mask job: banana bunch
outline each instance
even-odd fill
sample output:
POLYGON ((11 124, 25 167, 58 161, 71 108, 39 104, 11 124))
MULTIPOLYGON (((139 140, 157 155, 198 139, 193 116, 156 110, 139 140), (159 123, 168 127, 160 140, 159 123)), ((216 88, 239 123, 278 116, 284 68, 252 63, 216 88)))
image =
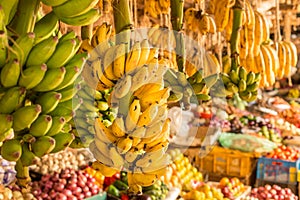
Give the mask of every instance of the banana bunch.
POLYGON ((209 0, 209 8, 208 10, 209 14, 210 14, 214 15, 215 21, 216 29, 218 32, 222 32, 225 29, 229 22, 230 11, 233 6, 234 6, 235 2, 235 0, 223 0, 219 1, 215 0, 211 0, 210 2, 209 0))
POLYGON ((78 0, 42 0, 41 2, 47 5, 52 7, 53 12, 57 17, 61 21, 69 25, 78 26, 83 26, 87 25, 92 24, 99 19, 101 13, 98 7, 98 1, 100 0, 88 0, 84 1, 78 0))
POLYGON ((217 84, 218 86, 214 92, 218 96, 220 95, 224 97, 229 96, 231 96, 238 93, 241 99, 249 102, 254 101, 257 97, 257 91, 259 87, 261 78, 261 74, 252 72, 252 71, 248 72, 243 66, 239 66, 236 70, 231 70, 229 74, 223 73, 221 73, 221 79, 219 83, 217 84))
MULTIPOLYGON (((81 45, 81 41, 73 31, 59 37, 54 35, 58 26, 58 18, 51 12, 44 16, 35 24, 34 31, 23 35, 19 35, 15 40, 8 43, 7 38, 8 38, 4 22, 5 17, 4 10, 0 8, 1 28, 0 33, 3 47, 0 53, 1 60, 0 73, 0 116, 1 120, 0 133, 0 139, 3 143, 1 150, 1 154, 4 159, 11 161, 17 161, 23 166, 29 166, 35 163, 44 155, 57 152, 63 150, 71 144, 74 139, 74 135, 71 131, 72 129, 71 122, 75 112, 82 103, 82 99, 75 95, 80 86, 74 82, 79 76, 88 57, 87 53, 76 54, 81 45), (7 140, 8 135, 11 139, 7 140)), ((17 177, 21 180, 27 178, 17 173, 17 177)))
POLYGON ((170 0, 157 0, 159 1, 151 0, 145 0, 144 3, 144 14, 151 17, 156 19, 160 17, 161 14, 169 14, 170 10, 170 0))
POLYGON ((209 33, 216 33, 217 29, 216 23, 214 18, 210 15, 209 14, 202 11, 203 10, 198 10, 195 8, 189 8, 185 11, 184 16, 185 24, 185 28, 188 32, 190 31, 201 35, 205 35, 209 33))

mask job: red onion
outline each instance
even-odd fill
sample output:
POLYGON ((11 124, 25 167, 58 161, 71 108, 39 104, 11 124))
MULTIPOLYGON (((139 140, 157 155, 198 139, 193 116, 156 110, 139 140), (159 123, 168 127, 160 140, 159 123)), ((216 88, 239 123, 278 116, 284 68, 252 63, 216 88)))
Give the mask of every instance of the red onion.
POLYGON ((68 189, 65 189, 61 192, 67 196, 72 196, 72 191, 68 189))
POLYGON ((65 187, 65 185, 60 183, 55 183, 54 185, 54 189, 57 191, 62 191, 65 187))
POLYGON ((84 186, 82 189, 84 193, 88 192, 90 190, 88 186, 84 186))
POLYGON ((88 191, 86 192, 85 193, 85 197, 91 197, 92 195, 93 194, 89 191, 88 191))

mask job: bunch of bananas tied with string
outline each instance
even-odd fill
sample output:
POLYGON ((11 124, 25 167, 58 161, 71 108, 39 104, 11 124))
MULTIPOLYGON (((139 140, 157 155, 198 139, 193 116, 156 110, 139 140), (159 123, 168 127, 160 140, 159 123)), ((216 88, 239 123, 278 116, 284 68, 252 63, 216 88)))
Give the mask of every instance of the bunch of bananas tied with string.
POLYGON ((184 14, 185 28, 186 31, 203 35, 205 35, 209 33, 213 34, 216 33, 217 29, 216 23, 215 20, 212 15, 209 15, 208 13, 201 11, 203 10, 198 10, 195 8, 188 8, 185 12, 184 14))
POLYGON ((83 103, 83 99, 76 95, 76 90, 80 88, 80 83, 75 84, 75 80, 79 77, 88 56, 87 53, 76 54, 81 45, 81 41, 73 31, 59 37, 54 34, 58 31, 58 18, 51 12, 43 17, 34 24, 34 31, 22 35, 9 37, 6 27, 5 21, 9 22, 5 13, 10 13, 1 6, 0 11, 1 22, 0 27, 1 42, 0 63, 0 116, 1 120, 0 131, 0 139, 2 143, 1 155, 4 159, 17 162, 16 167, 18 180, 21 186, 25 186, 29 177, 24 174, 19 172, 21 168, 34 164, 38 159, 47 154, 57 152, 63 150, 73 142, 75 136, 72 132, 72 119, 77 108, 83 103))
MULTIPOLYGON (((277 79, 281 79, 284 77, 289 77, 291 72, 291 68, 297 64, 297 50, 295 45, 289 41, 285 41, 273 42, 270 38, 270 24, 265 15, 253 9, 249 1, 245 1, 245 8, 242 13, 242 24, 239 33, 240 35, 237 48, 238 52, 240 65, 244 66, 249 71, 256 73, 261 73, 260 87, 268 87, 273 85, 277 79)), ((233 9, 230 9, 229 22, 225 29, 226 39, 229 42, 232 31, 233 15, 233 9)), ((224 69, 225 74, 230 72, 230 64, 226 63, 224 69)))
POLYGON ((144 3, 144 14, 148 16, 152 17, 156 19, 160 17, 160 15, 164 14, 168 15, 170 11, 170 0, 145 0, 144 3))

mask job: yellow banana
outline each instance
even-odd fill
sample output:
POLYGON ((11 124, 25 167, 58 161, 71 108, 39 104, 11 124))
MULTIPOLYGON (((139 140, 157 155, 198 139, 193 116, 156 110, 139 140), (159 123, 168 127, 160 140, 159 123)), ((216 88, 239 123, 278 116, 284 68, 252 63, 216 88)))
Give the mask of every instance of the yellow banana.
POLYGON ((151 105, 154 104, 159 104, 159 105, 167 103, 167 100, 170 94, 170 88, 165 88, 161 90, 150 94, 148 94, 152 96, 144 96, 144 97, 140 99, 141 110, 144 111, 151 105))
POLYGON ((239 48, 238 52, 239 54, 239 58, 244 59, 246 59, 248 52, 248 34, 247 32, 248 30, 245 25, 240 30, 239 34, 240 32, 239 44, 239 48))
POLYGON ((95 121, 95 133, 96 137, 103 141, 104 142, 108 144, 115 143, 116 143, 118 138, 113 134, 110 128, 105 127, 99 118, 98 117, 95 121))
POLYGON ((104 154, 100 151, 99 150, 96 145, 94 140, 93 142, 91 142, 89 146, 89 150, 91 151, 95 159, 100 162, 104 164, 104 165, 108 167, 112 167, 113 165, 111 157, 109 157, 109 154, 104 154))
POLYGON ((133 138, 129 136, 130 137, 123 137, 118 139, 116 146, 117 146, 117 150, 119 154, 124 154, 128 152, 131 148, 133 143, 133 138))
POLYGON ((296 67, 297 65, 298 59, 297 48, 293 42, 289 41, 284 41, 282 42, 286 45, 285 46, 289 48, 291 53, 291 65, 292 67, 296 67))
POLYGON ((125 71, 125 62, 126 58, 125 56, 126 52, 126 47, 124 43, 118 45, 117 46, 114 53, 113 69, 113 74, 114 72, 115 77, 120 78, 124 75, 125 71))
POLYGON ((122 156, 118 153, 117 148, 118 147, 114 146, 110 148, 109 155, 113 163, 115 168, 121 168, 123 166, 124 162, 124 160, 122 156))
POLYGON ((258 12, 258 11, 253 12, 255 13, 255 23, 254 36, 255 34, 254 41, 254 48, 253 50, 254 56, 258 56, 260 50, 260 46, 263 41, 263 31, 262 33, 263 28, 263 24, 262 19, 258 12))
POLYGON ((292 65, 291 67, 291 61, 292 55, 291 55, 292 53, 290 49, 284 42, 280 42, 281 47, 285 48, 286 56, 286 62, 284 68, 284 76, 286 77, 290 77, 291 69, 292 65))
POLYGON ((141 49, 140 58, 138 62, 137 66, 142 66, 147 63, 148 59, 149 59, 150 51, 150 47, 149 43, 147 39, 143 39, 145 40, 142 40, 141 45, 141 49))
POLYGON ((143 96, 146 96, 152 93, 163 89, 163 85, 155 83, 147 83, 149 84, 145 84, 135 91, 133 95, 138 98, 143 98, 143 96))
POLYGON ((138 67, 138 63, 140 59, 141 53, 141 46, 140 42, 135 42, 132 47, 130 51, 127 55, 125 68, 125 72, 128 73, 132 72, 132 70, 136 69, 138 67))
POLYGON ((280 67, 278 71, 277 72, 277 76, 280 80, 281 79, 283 78, 285 74, 285 70, 284 70, 286 65, 287 59, 287 55, 286 51, 287 51, 285 47, 281 44, 281 42, 277 43, 276 42, 277 48, 279 50, 277 50, 279 61, 279 65, 280 67))
POLYGON ((126 126, 126 130, 130 132, 131 131, 135 128, 139 119, 139 118, 141 111, 141 106, 138 99, 134 99, 132 103, 130 104, 129 109, 128 115, 126 116, 126 120, 125 122, 126 126))
POLYGON ((105 165, 102 163, 98 161, 94 161, 91 166, 94 170, 98 171, 102 174, 107 177, 111 177, 119 171, 120 170, 115 169, 105 165))
POLYGON ((147 109, 143 111, 139 118, 138 123, 137 121, 137 125, 141 127, 142 126, 146 126, 150 124, 156 116, 158 112, 159 105, 156 103, 151 105, 147 108, 147 109))
POLYGON ((113 122, 111 126, 112 133, 117 137, 121 137, 125 136, 126 132, 124 119, 123 116, 117 116, 113 122))
POLYGON ((270 53, 266 47, 265 46, 267 45, 261 45, 261 49, 263 56, 265 64, 266 73, 267 77, 267 80, 270 86, 274 84, 276 80, 275 81, 275 76, 273 70, 272 71, 273 62, 272 57, 270 53))
POLYGON ((116 45, 111 47, 106 51, 106 52, 103 59, 102 72, 106 77, 108 79, 112 81, 117 79, 119 78, 115 76, 113 70, 113 62, 115 61, 116 51, 118 48, 118 46, 116 45))

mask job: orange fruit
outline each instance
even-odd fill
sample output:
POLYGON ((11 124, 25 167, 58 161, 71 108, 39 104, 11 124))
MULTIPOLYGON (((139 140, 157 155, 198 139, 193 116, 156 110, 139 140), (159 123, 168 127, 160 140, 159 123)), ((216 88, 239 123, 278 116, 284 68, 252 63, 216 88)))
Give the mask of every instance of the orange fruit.
POLYGON ((220 183, 219 181, 220 186, 227 186, 230 182, 229 178, 225 177, 223 177, 220 181, 220 183))

